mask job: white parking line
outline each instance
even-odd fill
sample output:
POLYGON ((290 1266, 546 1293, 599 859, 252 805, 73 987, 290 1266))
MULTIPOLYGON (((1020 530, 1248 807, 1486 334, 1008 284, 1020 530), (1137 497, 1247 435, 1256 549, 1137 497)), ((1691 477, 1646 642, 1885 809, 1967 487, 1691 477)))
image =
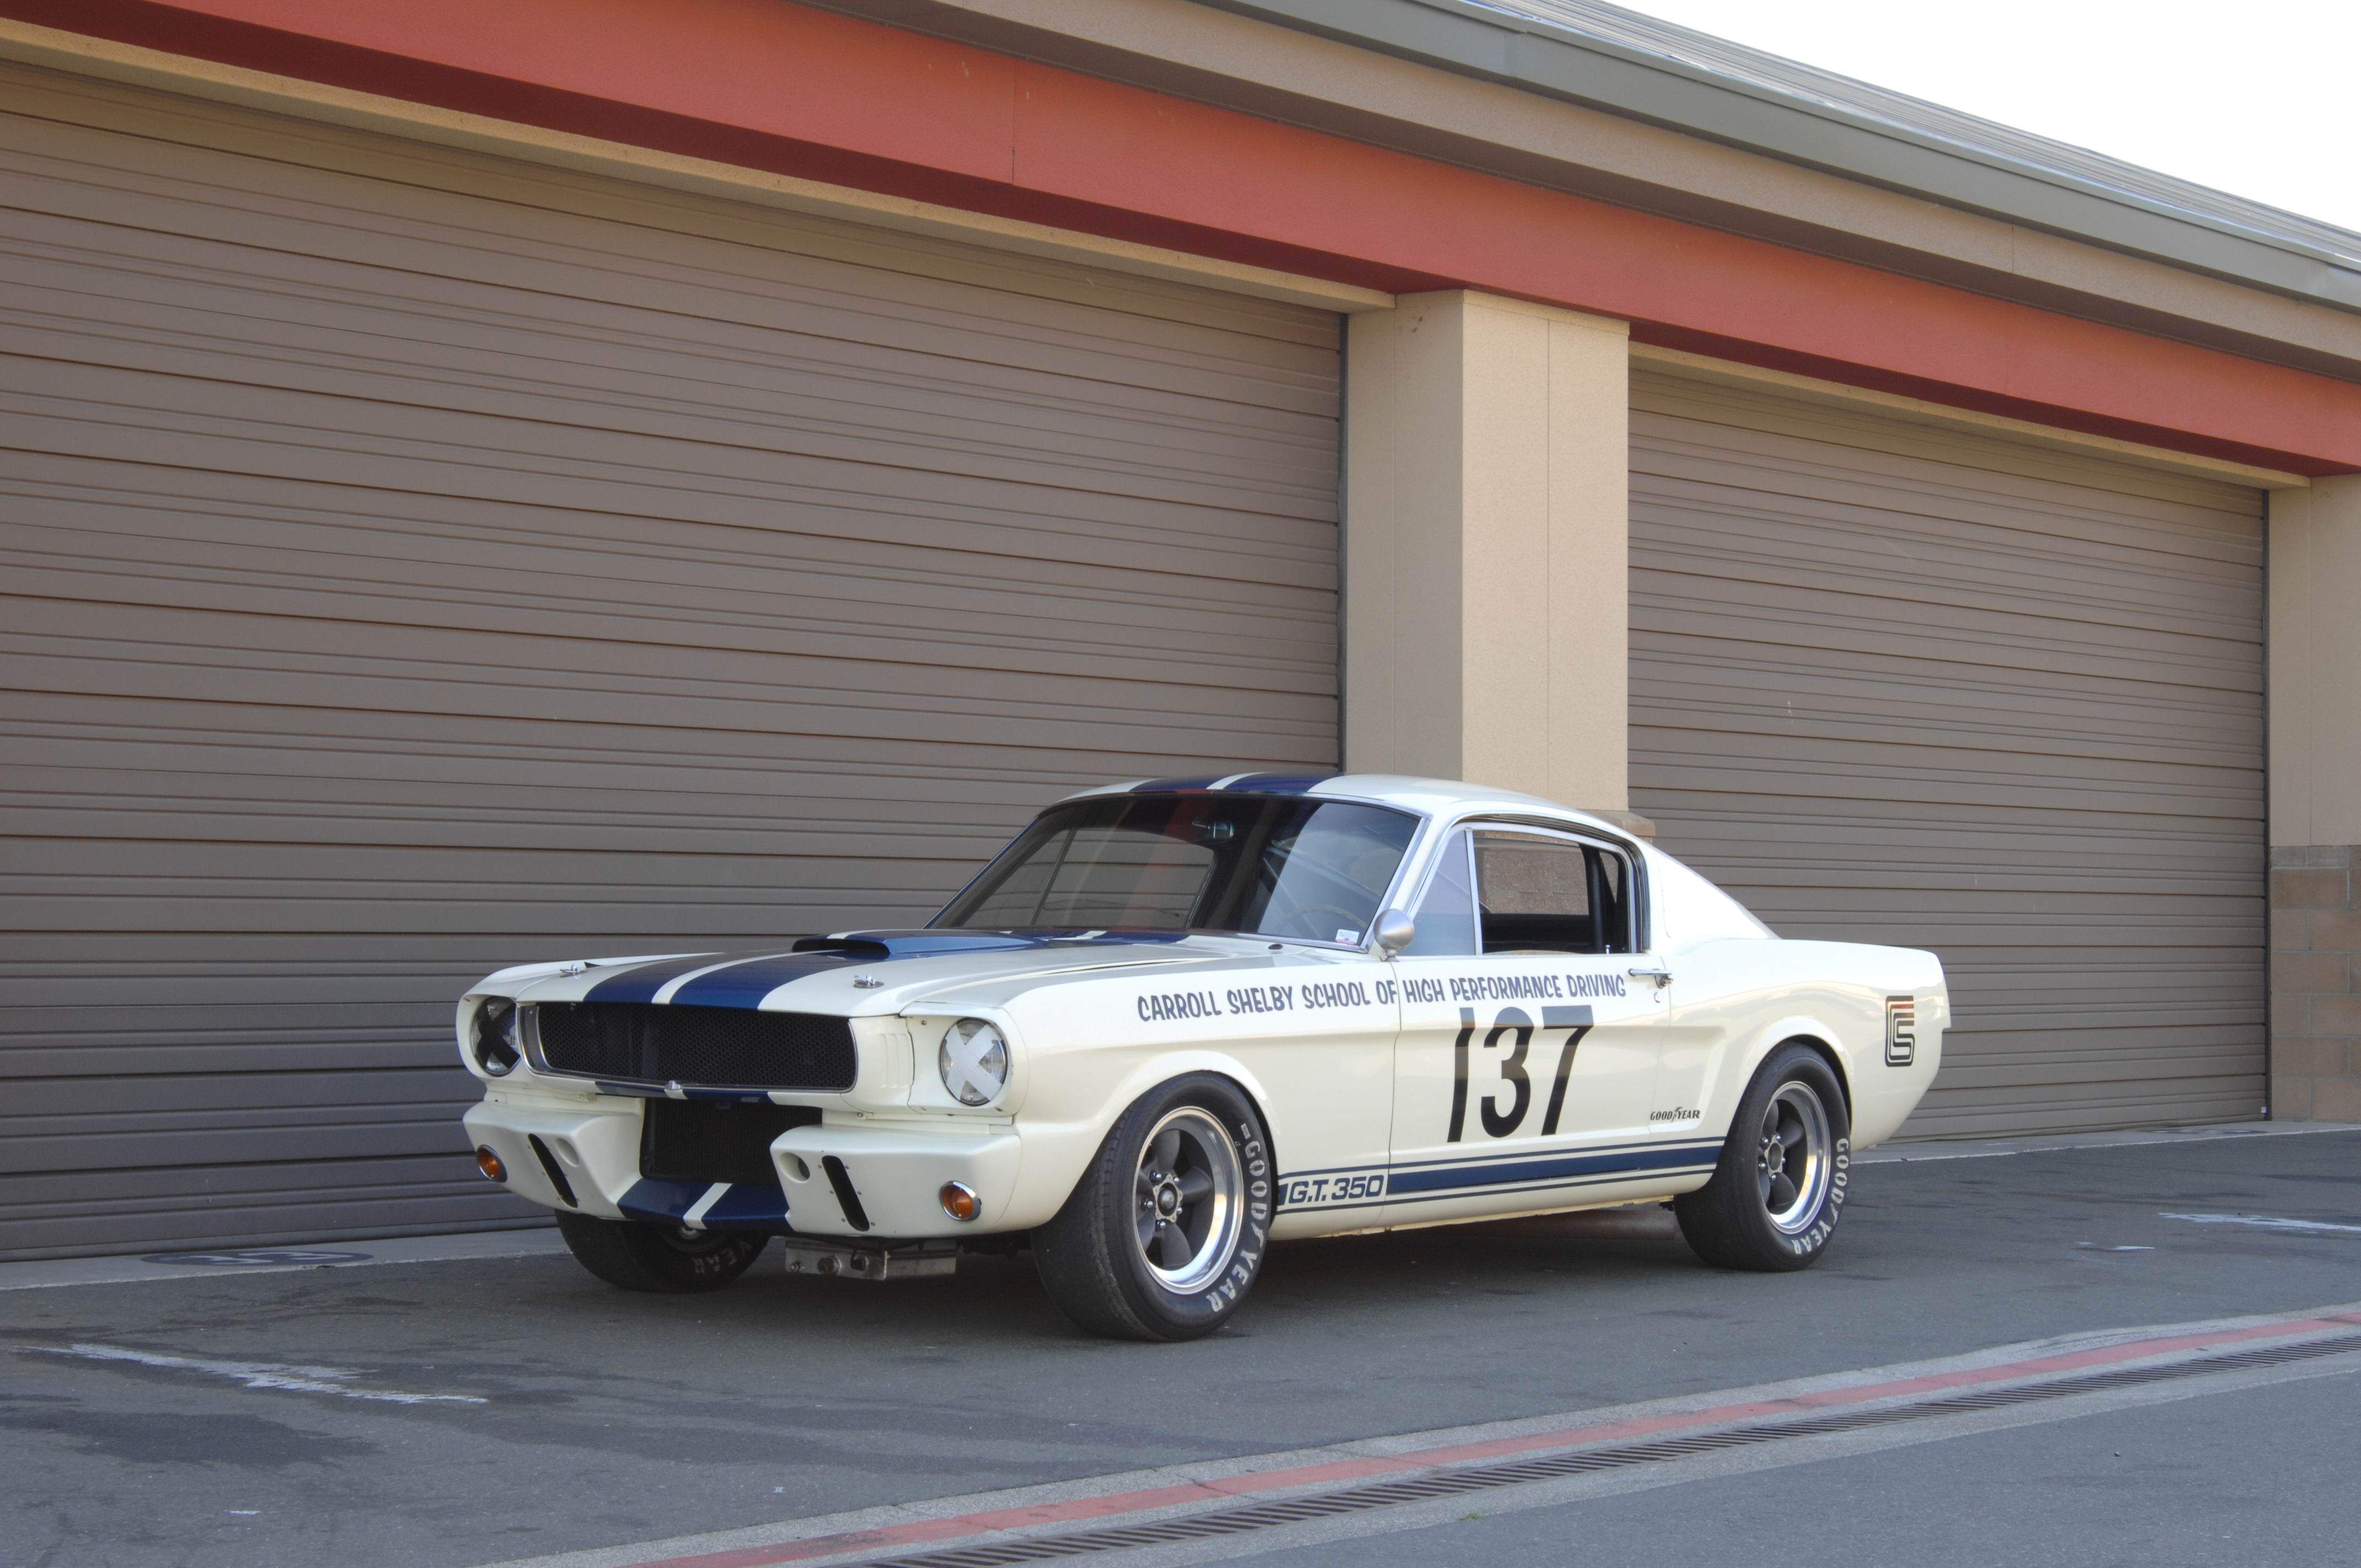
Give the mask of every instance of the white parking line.
POLYGON ((360 1400, 407 1405, 443 1403, 483 1405, 489 1401, 479 1397, 357 1388, 346 1382, 361 1374, 339 1368, 208 1360, 89 1343, 77 1343, 66 1346, 16 1346, 17 1354, 60 1355, 93 1361, 130 1363, 151 1367, 195 1372, 240 1380, 248 1388, 324 1394, 360 1400))
POLYGON ((2361 1225, 2275 1217, 2219 1214, 2164 1212, 2159 1217, 2202 1224, 2226 1224, 2278 1231, 2361 1234, 2361 1225))
POLYGON ((405 1237, 339 1241, 313 1247, 263 1246, 198 1253, 170 1251, 130 1256, 102 1256, 0 1263, 0 1292, 84 1285, 201 1280, 226 1276, 333 1267, 346 1268, 416 1263, 519 1258, 564 1254, 565 1245, 553 1225, 538 1223, 522 1228, 405 1237))

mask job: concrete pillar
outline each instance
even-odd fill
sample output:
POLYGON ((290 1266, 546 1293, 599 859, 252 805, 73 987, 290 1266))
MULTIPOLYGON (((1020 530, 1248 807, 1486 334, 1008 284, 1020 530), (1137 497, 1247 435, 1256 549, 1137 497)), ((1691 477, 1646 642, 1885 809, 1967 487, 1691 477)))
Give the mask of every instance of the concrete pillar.
POLYGON ((1344 532, 1345 760, 1347 770, 1428 774, 1516 789, 1588 809, 1628 807, 1628 328, 1626 323, 1468 291, 1404 296, 1396 310, 1352 316, 1347 355, 1345 518, 1344 532))
POLYGON ((2361 884, 2356 884, 2361 841, 2361 476, 2343 476, 2271 493, 2268 529, 2268 685, 2269 718, 2269 787, 2271 1008, 2271 1102, 2275 1118, 2361 1122, 2361 884))

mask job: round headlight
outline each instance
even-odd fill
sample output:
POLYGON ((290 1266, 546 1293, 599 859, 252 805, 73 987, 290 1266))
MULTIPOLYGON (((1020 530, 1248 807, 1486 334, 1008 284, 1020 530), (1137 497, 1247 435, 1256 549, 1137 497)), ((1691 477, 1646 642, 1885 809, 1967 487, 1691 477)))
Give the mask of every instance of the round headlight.
POLYGON ((477 1064, 490 1077, 505 1076, 516 1066, 519 1059, 517 1042, 518 1012, 512 1000, 498 997, 486 999, 476 1011, 473 1032, 473 1052, 477 1064))
POLYGON ((940 1077, 947 1091, 964 1106, 983 1106, 997 1096, 1006 1084, 1009 1066, 1007 1046, 998 1030, 987 1021, 971 1018, 959 1020, 945 1032, 939 1053, 940 1077))

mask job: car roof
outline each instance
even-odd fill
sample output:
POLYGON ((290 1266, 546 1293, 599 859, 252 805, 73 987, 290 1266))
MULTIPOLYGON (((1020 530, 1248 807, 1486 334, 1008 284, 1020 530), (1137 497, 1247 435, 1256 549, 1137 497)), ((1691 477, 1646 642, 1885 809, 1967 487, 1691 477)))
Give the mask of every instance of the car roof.
POLYGON ((1133 781, 1099 786, 1064 797, 1067 801, 1109 795, 1211 793, 1346 799, 1380 803, 1428 816, 1455 816, 1472 812, 1542 813, 1572 818, 1622 839, 1628 832, 1610 820, 1539 796, 1458 781, 1389 773, 1321 773, 1267 772, 1133 781))

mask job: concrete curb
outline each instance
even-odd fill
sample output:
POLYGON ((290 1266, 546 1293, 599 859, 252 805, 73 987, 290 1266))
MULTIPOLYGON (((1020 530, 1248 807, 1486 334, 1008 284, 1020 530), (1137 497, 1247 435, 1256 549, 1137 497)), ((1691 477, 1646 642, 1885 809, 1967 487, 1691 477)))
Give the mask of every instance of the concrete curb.
POLYGON ((1907 1142, 1882 1146, 1854 1157, 1857 1164, 1902 1163, 2200 1142, 2225 1139, 2361 1132, 2361 1124, 2296 1122, 2253 1122, 2159 1129, 2142 1129, 2029 1136, 2006 1139, 1907 1142))

